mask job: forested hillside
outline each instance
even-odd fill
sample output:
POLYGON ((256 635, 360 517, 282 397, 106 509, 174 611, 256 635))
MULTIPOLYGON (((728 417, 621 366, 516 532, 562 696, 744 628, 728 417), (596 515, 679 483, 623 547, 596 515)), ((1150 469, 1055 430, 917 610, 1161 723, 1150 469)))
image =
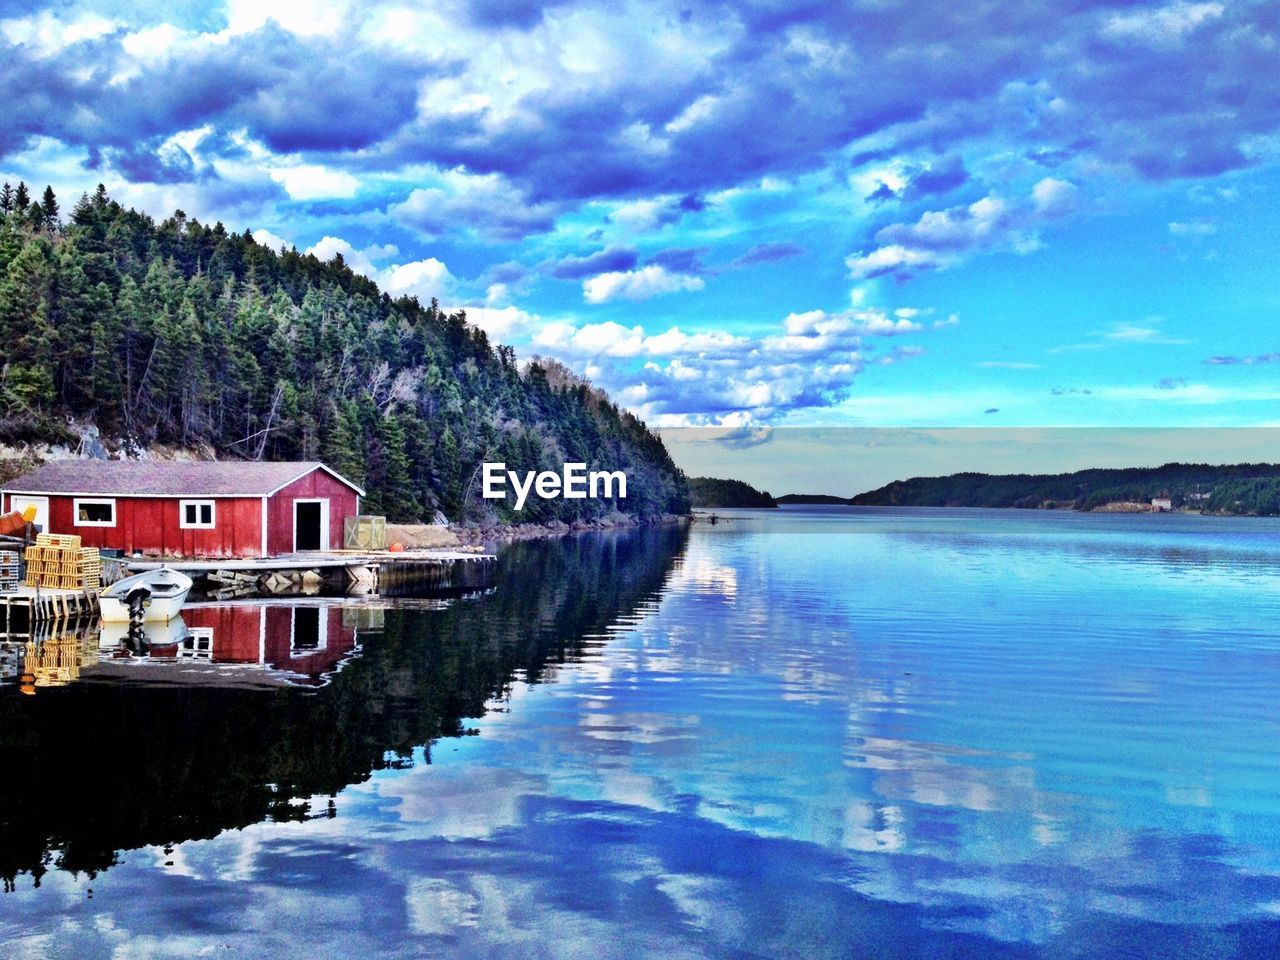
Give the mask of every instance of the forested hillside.
POLYGON ((1089 469, 1066 474, 1044 475, 994 475, 971 473, 897 481, 854 497, 850 502, 857 505, 999 507, 1039 508, 1049 506, 1091 510, 1116 502, 1147 502, 1156 497, 1169 497, 1175 509, 1187 507, 1213 513, 1271 515, 1280 514, 1280 465, 1264 464, 1217 465, 1172 463, 1153 468, 1089 469))
MULTIPOLYGON (((511 348, 491 344, 483 332, 467 325, 464 312, 448 313, 412 298, 393 300, 337 257, 326 263, 294 250, 277 253, 242 235, 176 214, 160 223, 109 198, 102 186, 79 200, 65 220, 52 189, 35 200, 24 185, 0 191, 0 440, 66 439, 72 417, 139 451, 153 444, 211 448, 226 459, 321 459, 368 488, 367 509, 402 522, 427 518, 438 508, 450 518, 494 519, 493 502, 480 499, 479 463, 504 460, 513 469, 560 469, 565 460, 628 473, 628 497, 615 505, 625 513, 654 514, 687 510, 686 485, 658 436, 555 361, 536 361, 521 370, 511 348)), ((530 500, 518 520, 587 519, 615 507, 597 500, 530 500)), ((502 506, 498 518, 514 518, 502 506)))
POLYGON ((746 507, 751 508, 777 508, 777 502, 768 492, 760 490, 742 481, 707 477, 695 477, 688 480, 692 502, 695 507, 718 508, 746 507))

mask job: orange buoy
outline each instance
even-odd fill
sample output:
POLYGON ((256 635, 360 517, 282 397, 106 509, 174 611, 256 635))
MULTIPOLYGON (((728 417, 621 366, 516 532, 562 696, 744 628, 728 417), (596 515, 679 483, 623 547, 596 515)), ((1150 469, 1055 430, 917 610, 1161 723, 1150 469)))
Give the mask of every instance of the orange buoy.
POLYGON ((394 553, 404 552, 405 548, 401 542, 397 541, 390 544, 387 551, 394 553))

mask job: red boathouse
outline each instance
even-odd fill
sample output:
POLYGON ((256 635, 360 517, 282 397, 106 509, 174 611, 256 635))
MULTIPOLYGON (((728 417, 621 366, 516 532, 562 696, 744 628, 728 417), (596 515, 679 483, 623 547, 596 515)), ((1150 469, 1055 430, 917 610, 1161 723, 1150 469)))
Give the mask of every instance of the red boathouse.
POLYGON ((67 460, 50 462, 4 485, 3 510, 8 511, 36 507, 36 521, 46 532, 81 535, 83 545, 112 548, 152 556, 199 557, 263 557, 299 551, 342 548, 344 517, 357 515, 363 490, 320 462, 253 462, 213 461, 179 462, 67 460))

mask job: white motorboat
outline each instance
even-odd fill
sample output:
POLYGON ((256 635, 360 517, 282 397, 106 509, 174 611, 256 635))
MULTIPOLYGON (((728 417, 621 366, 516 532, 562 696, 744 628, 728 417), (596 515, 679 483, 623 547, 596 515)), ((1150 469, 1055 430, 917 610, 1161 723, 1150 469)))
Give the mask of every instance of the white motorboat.
POLYGON ((178 615, 194 582, 183 573, 166 567, 162 567, 122 579, 103 592, 99 599, 102 621, 109 623, 130 622, 132 616, 140 616, 145 621, 169 621, 178 615))

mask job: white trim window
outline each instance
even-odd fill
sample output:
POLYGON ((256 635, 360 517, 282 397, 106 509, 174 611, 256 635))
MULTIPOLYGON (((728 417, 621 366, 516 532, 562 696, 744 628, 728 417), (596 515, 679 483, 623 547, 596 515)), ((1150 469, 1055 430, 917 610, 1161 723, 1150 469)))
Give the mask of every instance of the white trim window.
POLYGON ((73 498, 73 525, 77 527, 116 527, 116 500, 107 498, 73 498))
POLYGON ((216 502, 212 500, 200 500, 188 499, 179 501, 179 528, 184 529, 213 529, 216 525, 216 502))
POLYGON ((180 658, 207 660, 212 660, 213 656, 214 629, 210 627, 192 627, 183 641, 179 653, 180 658))

